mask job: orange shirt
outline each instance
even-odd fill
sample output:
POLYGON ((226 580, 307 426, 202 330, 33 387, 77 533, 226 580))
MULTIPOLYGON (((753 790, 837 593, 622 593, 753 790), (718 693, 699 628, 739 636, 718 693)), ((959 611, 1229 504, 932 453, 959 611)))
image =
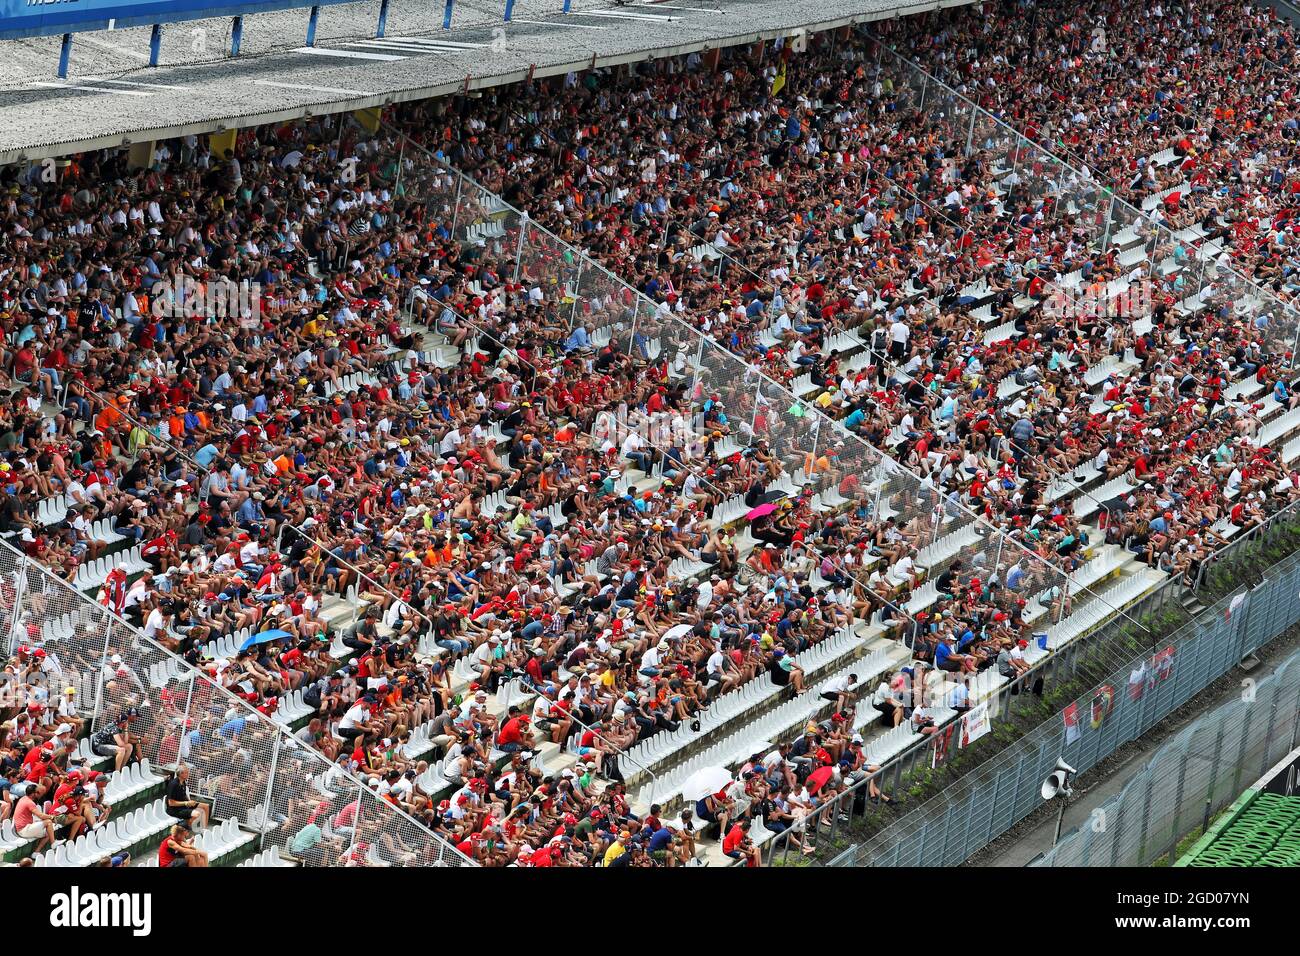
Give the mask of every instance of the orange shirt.
POLYGON ((105 433, 124 418, 118 408, 111 404, 106 406, 96 417, 95 421, 96 429, 105 433))

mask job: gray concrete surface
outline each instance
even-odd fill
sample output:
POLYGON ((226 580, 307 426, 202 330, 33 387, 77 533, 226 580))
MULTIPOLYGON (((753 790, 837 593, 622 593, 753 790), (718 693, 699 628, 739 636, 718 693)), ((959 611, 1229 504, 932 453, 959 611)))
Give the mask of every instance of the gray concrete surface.
POLYGON ((150 30, 146 27, 76 34, 68 80, 57 79, 59 37, 0 41, 0 164, 149 139, 244 126, 422 98, 588 68, 785 36, 802 26, 816 30, 967 3, 971 0, 794 0, 639 0, 617 7, 608 0, 573 0, 572 13, 562 14, 562 0, 517 0, 511 24, 501 22, 504 0, 457 0, 452 30, 442 30, 442 0, 391 0, 385 39, 375 40, 379 1, 322 7, 315 48, 305 48, 306 9, 246 16, 240 57, 228 57, 230 19, 192 21, 165 27, 159 67, 147 66, 150 30))

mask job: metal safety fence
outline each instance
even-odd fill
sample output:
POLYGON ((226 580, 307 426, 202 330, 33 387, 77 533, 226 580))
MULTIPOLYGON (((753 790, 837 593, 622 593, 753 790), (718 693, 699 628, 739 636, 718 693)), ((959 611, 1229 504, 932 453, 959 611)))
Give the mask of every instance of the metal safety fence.
MULTIPOLYGON (((898 526, 916 534, 916 560, 934 576, 959 559, 970 572, 1000 582, 1015 568, 1024 575, 1020 593, 1028 597, 1025 618, 1049 633, 1049 649, 1057 648, 1056 630, 1074 595, 1105 601, 1075 584, 1070 575, 959 502, 957 495, 945 494, 851 431, 840 422, 716 342, 691 324, 702 317, 651 299, 469 177, 451 167, 404 135, 401 196, 424 207, 429 231, 458 239, 468 269, 506 267, 482 287, 484 303, 500 281, 522 283, 534 301, 579 342, 610 347, 668 367, 671 376, 684 383, 696 421, 694 434, 702 439, 716 421, 742 446, 763 442, 804 494, 834 497, 846 476, 859 476, 853 502, 871 516, 892 516, 898 526)), ((866 575, 853 575, 864 591, 866 575)))
POLYGON ((1295 654, 1261 681, 1243 680, 1241 695, 1201 717, 1164 746, 1122 790, 1090 813, 1088 822, 1061 838, 1055 847, 1029 864, 1033 866, 1144 866, 1167 854, 1172 864, 1180 841, 1237 798, 1246 787, 1294 749, 1300 737, 1300 654, 1295 654))
POLYGON ((45 652, 42 673, 22 687, 10 682, 5 695, 9 701, 58 700, 63 694, 75 698, 86 736, 115 725, 120 716, 130 714, 129 731, 139 742, 137 756, 162 769, 182 764, 191 768, 190 793, 211 804, 212 821, 236 820, 241 827, 256 834, 259 849, 277 848, 306 866, 386 865, 453 866, 478 865, 406 812, 378 795, 363 779, 335 763, 223 686, 216 678, 216 665, 197 670, 118 615, 79 592, 7 542, 0 542, 0 628, 11 656, 21 647, 45 652))
POLYGON ((1266 520, 1242 529, 1233 539, 1216 550, 1198 564, 1192 585, 1197 594, 1207 591, 1220 592, 1227 589, 1226 585, 1239 573, 1244 562, 1266 567, 1295 549, 1300 540, 1300 501, 1295 501, 1266 520))
MULTIPOLYGON (((830 865, 885 866, 908 865, 942 866, 959 864, 1007 831, 1041 804, 1040 784, 1062 758, 1079 773, 1086 772, 1125 743, 1137 739, 1258 648, 1300 620, 1300 553, 1271 568, 1263 581, 1252 589, 1239 588, 1199 614, 1192 622, 1134 654, 1131 660, 1074 700, 1063 702, 1060 712, 911 813, 836 856, 830 865)), ((970 725, 958 720, 946 756, 959 753, 970 725)), ((853 831, 851 824, 844 830, 846 843, 853 831)), ((937 744, 928 742, 931 755, 937 744)))

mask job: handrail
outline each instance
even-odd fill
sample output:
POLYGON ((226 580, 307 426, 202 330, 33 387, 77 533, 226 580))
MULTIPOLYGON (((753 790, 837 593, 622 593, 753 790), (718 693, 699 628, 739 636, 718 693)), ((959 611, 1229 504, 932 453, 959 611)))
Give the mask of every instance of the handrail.
POLYGON ((1269 516, 1261 523, 1249 529, 1216 549, 1199 562, 1195 579, 1191 586, 1193 593, 1200 593, 1206 573, 1216 564, 1232 555, 1260 537, 1267 537, 1272 529, 1284 516, 1291 517, 1300 512, 1300 498, 1269 516))

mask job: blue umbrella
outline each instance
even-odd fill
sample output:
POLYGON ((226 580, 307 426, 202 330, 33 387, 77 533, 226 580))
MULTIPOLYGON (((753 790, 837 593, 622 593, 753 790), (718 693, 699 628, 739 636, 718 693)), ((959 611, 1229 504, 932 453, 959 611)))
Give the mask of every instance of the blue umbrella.
POLYGON ((281 629, 273 629, 256 634, 251 636, 242 643, 240 647, 241 651, 255 645, 272 642, 274 641, 294 637, 291 633, 281 629))

